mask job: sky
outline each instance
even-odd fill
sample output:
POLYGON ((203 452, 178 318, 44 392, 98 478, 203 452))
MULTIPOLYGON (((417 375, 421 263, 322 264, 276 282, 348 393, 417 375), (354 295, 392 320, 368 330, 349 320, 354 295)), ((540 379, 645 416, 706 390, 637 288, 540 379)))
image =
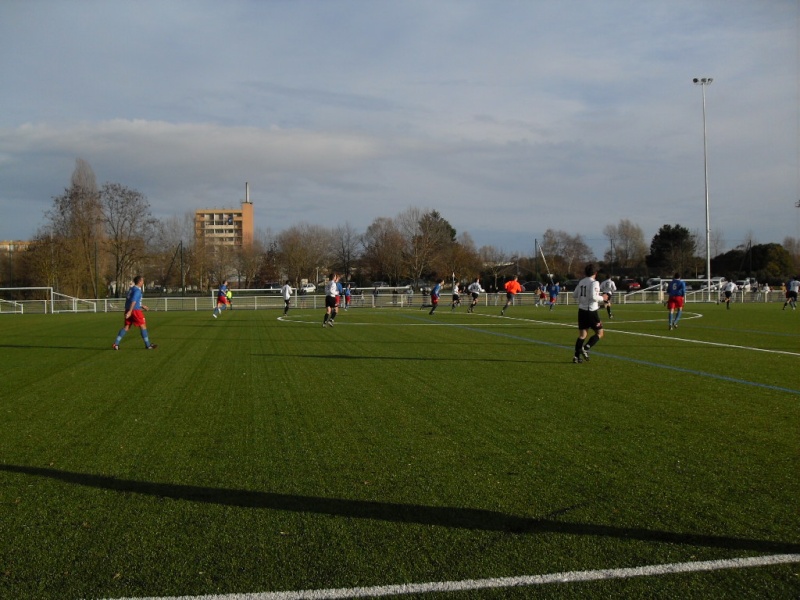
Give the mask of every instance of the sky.
POLYGON ((477 246, 490 245, 507 253, 531 253, 547 228, 581 235, 600 257, 609 247, 602 230, 626 218, 642 228, 647 245, 663 224, 678 224, 706 237, 703 99, 705 89, 709 221, 720 252, 750 241, 769 244, 800 233, 800 0, 320 0, 129 0, 1 0, 0 19, 0 239, 31 239, 46 222, 45 213, 68 186, 78 158, 89 162, 99 183, 118 183, 143 193, 158 219, 181 218, 199 208, 238 208, 249 182, 257 229, 274 234, 296 225, 349 226, 362 233, 377 218, 394 217, 411 207, 436 210, 460 233, 469 233, 477 246), (706 88, 692 83, 695 76, 714 78, 706 88))

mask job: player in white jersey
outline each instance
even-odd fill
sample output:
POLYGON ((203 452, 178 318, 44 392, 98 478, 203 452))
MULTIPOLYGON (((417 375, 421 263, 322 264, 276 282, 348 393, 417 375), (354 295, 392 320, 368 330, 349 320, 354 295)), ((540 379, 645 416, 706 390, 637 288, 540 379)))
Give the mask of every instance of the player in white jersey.
POLYGON ((610 276, 600 284, 600 290, 604 297, 605 305, 609 318, 613 319, 611 308, 612 305, 613 293, 617 291, 617 288, 615 283, 610 276))
POLYGON ((471 295, 472 300, 467 312, 472 314, 476 305, 477 305, 480 294, 484 291, 480 284, 479 278, 476 278, 475 281, 468 286, 467 290, 471 295))
POLYGON ((454 281, 453 286, 452 300, 451 311, 454 311, 457 306, 461 307, 460 306, 460 289, 458 281, 454 281))
POLYGON ((787 283, 786 299, 783 308, 784 311, 787 306, 791 306, 792 310, 796 310, 798 294, 800 291, 800 279, 796 275, 787 283))
POLYGON ((723 286, 724 300, 727 309, 730 309, 730 304, 733 293, 738 290, 738 286, 732 281, 729 281, 723 286))
POLYGON ((603 336, 603 326, 598 314, 599 304, 603 299, 600 290, 600 285, 596 280, 597 269, 590 263, 585 268, 585 277, 580 280, 573 293, 575 299, 578 305, 578 320, 579 336, 576 341, 573 362, 578 364, 589 360, 589 349, 598 343, 603 336), (595 333, 584 345, 589 329, 592 329, 595 333))
POLYGON ((326 294, 325 299, 325 305, 326 311, 323 320, 323 328, 327 325, 333 327, 335 318, 337 314, 337 298, 339 294, 338 283, 339 279, 339 275, 331 272, 329 281, 325 284, 325 290, 326 294))

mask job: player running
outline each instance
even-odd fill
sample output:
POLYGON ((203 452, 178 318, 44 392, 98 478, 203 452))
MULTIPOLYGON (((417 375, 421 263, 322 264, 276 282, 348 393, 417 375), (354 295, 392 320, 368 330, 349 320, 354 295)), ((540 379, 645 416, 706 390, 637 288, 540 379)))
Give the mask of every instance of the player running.
POLYGON ((610 319, 613 319, 611 308, 612 305, 613 295, 617 290, 616 284, 609 274, 609 277, 600 284, 600 290, 603 295, 607 312, 610 319))
POLYGON ((221 314, 222 310, 226 309, 230 302, 228 298, 228 286, 227 288, 228 280, 223 280, 220 284, 217 293, 217 303, 212 315, 215 319, 221 314))
POLYGON ((589 349, 598 343, 603 336, 603 325, 598 314, 599 303, 603 300, 596 277, 597 271, 591 262, 585 268, 585 276, 578 284, 573 293, 578 305, 578 320, 579 336, 575 343, 573 363, 589 362, 589 349), (584 344, 589 328, 596 333, 584 344))
POLYGON ((471 295, 472 300, 467 312, 472 314, 476 305, 477 305, 480 293, 484 292, 480 284, 480 279, 476 277, 475 281, 468 286, 467 290, 471 295))
POLYGON ((433 315, 435 312, 438 305, 441 293, 442 287, 444 283, 444 279, 440 279, 435 285, 431 292, 431 301, 432 307, 428 315, 433 315))
POLYGON ((460 292, 459 283, 454 281, 453 286, 451 312, 454 311, 457 306, 460 307, 461 302, 460 301, 460 292))
POLYGON ((506 291, 506 303, 501 312, 502 317, 509 306, 514 304, 515 295, 523 291, 522 287, 518 281, 518 276, 515 276, 511 279, 505 283, 504 287, 506 291))

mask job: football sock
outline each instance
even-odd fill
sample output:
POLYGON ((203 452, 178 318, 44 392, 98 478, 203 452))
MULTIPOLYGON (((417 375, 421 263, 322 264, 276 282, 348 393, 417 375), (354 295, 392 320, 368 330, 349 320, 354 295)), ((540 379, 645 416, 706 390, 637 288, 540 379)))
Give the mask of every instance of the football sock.
POLYGON ((150 345, 151 345, 149 340, 148 333, 146 329, 141 329, 141 335, 147 349, 150 345))
POLYGON ((594 334, 585 345, 585 349, 589 349, 598 343, 600 339, 598 335, 594 334))
POLYGON ((118 345, 127 332, 124 328, 118 332, 118 336, 116 337, 115 344, 118 345))
POLYGON ((682 311, 683 310, 679 309, 676 314, 674 319, 673 322, 674 325, 677 325, 678 321, 680 318, 682 311))
POLYGON ((574 354, 575 356, 579 356, 583 347, 583 345, 584 339, 578 338, 576 341, 575 346, 575 350, 574 354))

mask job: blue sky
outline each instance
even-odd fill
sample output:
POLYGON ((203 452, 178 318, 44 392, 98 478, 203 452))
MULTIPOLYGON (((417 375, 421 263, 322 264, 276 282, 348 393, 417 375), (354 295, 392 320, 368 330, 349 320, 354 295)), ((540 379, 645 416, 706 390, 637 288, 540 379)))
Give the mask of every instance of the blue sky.
POLYGON ((707 95, 711 228, 728 249, 751 238, 762 244, 800 235, 800 62, 800 0, 468 1, 433 0, 159 1, 4 0, 0 5, 0 239, 29 239, 44 222, 44 213, 68 185, 77 157, 89 161, 100 183, 117 182, 145 193, 157 218, 180 217, 196 208, 238 206, 249 181, 258 228, 277 232, 302 222, 333 227, 347 223, 362 232, 376 217, 393 217, 412 206, 437 210, 460 232, 469 232, 478 245, 490 244, 509 252, 529 252, 548 227, 582 235, 599 254, 607 247, 602 228, 626 218, 641 226, 648 243, 663 223, 680 224, 705 236, 705 207, 701 89, 691 78, 713 76, 707 95))

